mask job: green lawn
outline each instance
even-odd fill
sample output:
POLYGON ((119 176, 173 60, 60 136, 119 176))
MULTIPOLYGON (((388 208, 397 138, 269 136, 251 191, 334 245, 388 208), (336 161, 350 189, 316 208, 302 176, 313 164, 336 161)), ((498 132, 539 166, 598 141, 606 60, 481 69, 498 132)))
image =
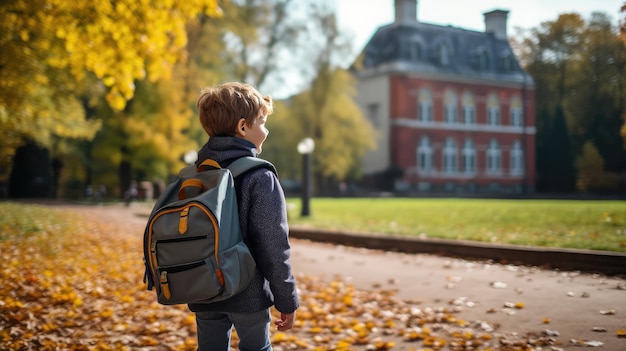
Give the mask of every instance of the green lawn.
POLYGON ((403 235, 450 239, 457 239, 550 247, 577 248, 626 252, 626 201, 521 200, 467 199, 420 199, 398 198, 314 198, 311 202, 311 216, 307 218, 300 217, 300 199, 288 198, 290 225, 305 225, 334 230, 345 230, 393 235, 403 235))

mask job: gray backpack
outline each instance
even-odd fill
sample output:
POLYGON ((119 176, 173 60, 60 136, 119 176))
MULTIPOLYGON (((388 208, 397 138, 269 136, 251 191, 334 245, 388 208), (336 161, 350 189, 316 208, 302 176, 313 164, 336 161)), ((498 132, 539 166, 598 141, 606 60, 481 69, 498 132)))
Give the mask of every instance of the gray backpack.
POLYGON ((146 267, 144 279, 148 290, 156 289, 157 301, 161 304, 167 305, 193 303, 208 303, 225 300, 241 292, 248 284, 255 274, 255 262, 248 248, 244 243, 240 228, 236 193, 234 185, 234 178, 248 171, 258 168, 267 168, 276 173, 274 166, 266 160, 252 157, 241 157, 226 168, 222 168, 215 160, 206 160, 199 166, 192 165, 182 169, 176 181, 168 186, 155 204, 148 220, 144 234, 144 259, 146 267))

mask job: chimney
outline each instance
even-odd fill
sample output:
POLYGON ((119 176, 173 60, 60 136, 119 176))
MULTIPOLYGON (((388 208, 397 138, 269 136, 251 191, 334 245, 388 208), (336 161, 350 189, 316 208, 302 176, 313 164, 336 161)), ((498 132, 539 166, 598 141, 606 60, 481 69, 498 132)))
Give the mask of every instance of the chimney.
POLYGON ((408 24, 417 22, 417 6, 418 0, 395 0, 395 24, 408 24))
POLYGON ((485 31, 487 33, 493 33, 496 38, 503 40, 507 40, 507 18, 509 11, 501 10, 494 10, 489 12, 484 13, 485 31))

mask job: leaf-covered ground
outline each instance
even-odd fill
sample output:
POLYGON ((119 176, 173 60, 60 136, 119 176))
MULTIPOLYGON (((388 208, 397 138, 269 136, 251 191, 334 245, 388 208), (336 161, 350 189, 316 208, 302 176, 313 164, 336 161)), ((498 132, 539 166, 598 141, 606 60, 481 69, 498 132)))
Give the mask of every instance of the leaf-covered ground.
MULTIPOLYGON (((143 272, 141 234, 142 228, 136 223, 99 218, 89 212, 75 213, 34 206, 2 206, 0 246, 0 350, 196 350, 195 319, 185 306, 175 307, 158 305, 152 292, 146 291, 142 280, 143 272)), ((327 280, 318 277, 300 275, 298 279, 302 306, 298 311, 296 329, 286 333, 272 332, 274 350, 505 350, 560 349, 554 335, 502 335, 497 332, 498 326, 481 321, 466 321, 458 317, 464 301, 451 301, 443 307, 425 306, 418 301, 399 300, 392 290, 359 290, 339 278, 327 280)), ((523 303, 510 308, 523 309, 523 303)), ((235 334, 232 346, 238 345, 235 334)))

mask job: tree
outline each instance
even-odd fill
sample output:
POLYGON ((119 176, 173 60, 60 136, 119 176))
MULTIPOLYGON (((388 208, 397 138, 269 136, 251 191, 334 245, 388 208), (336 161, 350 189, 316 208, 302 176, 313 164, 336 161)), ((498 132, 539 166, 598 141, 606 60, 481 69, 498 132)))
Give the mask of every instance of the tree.
MULTIPOLYGON (((622 42, 622 43, 626 48, 626 4, 624 4, 621 8, 621 12, 623 16, 620 22, 620 30, 619 37, 622 42)), ((626 148, 626 114, 623 113, 622 116, 623 124, 621 128, 621 132, 620 133, 623 139, 623 145, 625 150, 626 148)))
POLYGON ((555 110, 554 115, 548 117, 545 113, 540 116, 548 121, 544 130, 545 135, 539 142, 539 134, 537 147, 538 155, 538 169, 539 177, 538 190, 548 192, 554 192, 565 193, 575 190, 575 182, 576 176, 574 166, 574 155, 563 110, 559 105, 555 110))
POLYGON ((544 106, 549 110, 554 110, 557 105, 561 105, 566 95, 570 90, 569 78, 574 56, 581 43, 584 20, 576 13, 560 14, 556 21, 543 22, 539 28, 531 29, 530 36, 517 41, 527 48, 519 48, 517 52, 524 53, 520 60, 527 63, 525 69, 535 78, 537 103, 538 108, 544 106))
POLYGON ((270 132, 268 136, 268 141, 264 144, 262 157, 274 163, 279 171, 281 180, 292 180, 301 179, 302 175, 302 168, 300 158, 297 152, 297 145, 305 136, 302 126, 302 118, 295 109, 292 109, 294 103, 293 99, 285 101, 275 101, 274 112, 268 119, 267 125, 270 132))
POLYGON ((622 145, 622 139, 619 132, 622 121, 621 116, 624 109, 623 99, 626 92, 624 86, 626 59, 626 51, 623 43, 618 39, 616 27, 611 24, 609 19, 605 14, 594 13, 584 31, 582 46, 578 55, 579 59, 573 64, 572 87, 570 94, 565 101, 568 118, 571 127, 574 150, 578 153, 582 152, 583 145, 589 142, 593 143, 602 156, 607 172, 618 172, 626 169, 626 149, 622 145))
MULTIPOLYGON (((516 40, 516 52, 523 55, 521 59, 527 70, 534 78, 536 87, 537 131, 537 154, 538 190, 562 189, 561 185, 552 181, 563 177, 563 168, 576 172, 573 166, 555 167, 553 161, 563 162, 549 157, 553 149, 557 146, 553 134, 560 129, 567 130, 572 151, 576 157, 566 157, 572 162, 582 156, 584 146, 588 141, 595 145, 603 160, 606 170, 615 175, 626 172, 626 148, 620 137, 620 126, 623 122, 625 91, 624 87, 626 56, 625 45, 619 40, 617 30, 606 14, 594 13, 588 21, 584 21, 577 13, 559 15, 558 20, 545 22, 538 28, 531 30, 529 36, 516 40), (559 116, 550 117, 545 111, 562 111, 567 128, 557 127, 559 116)), ((618 182, 613 182, 614 190, 618 190, 618 182)))
POLYGON ((374 130, 370 123, 363 115, 355 101, 356 90, 354 77, 346 70, 338 67, 337 63, 344 53, 351 49, 350 43, 338 32, 335 15, 324 6, 314 8, 309 25, 316 26, 317 30, 313 29, 308 33, 322 33, 323 35, 310 40, 310 48, 315 77, 309 88, 289 100, 289 114, 300 122, 297 131, 291 131, 300 140, 307 136, 315 140, 314 163, 314 171, 316 175, 318 188, 322 192, 335 190, 334 186, 337 182, 360 176, 361 160, 367 149, 374 147, 373 139, 374 130))
POLYGON ((185 54, 186 36, 185 25, 200 13, 216 17, 220 10, 215 0, 197 0, 181 2, 160 2, 157 7, 146 1, 120 0, 114 2, 109 0, 86 1, 16 0, 0 2, 0 72, 3 78, 0 82, 0 130, 3 136, 0 146, 0 170, 4 173, 8 172, 15 148, 29 140, 48 148, 55 139, 92 139, 101 125, 99 120, 85 115, 85 111, 104 94, 109 105, 116 110, 122 110, 134 93, 136 81, 148 78, 153 81, 169 76, 174 63, 185 54))
POLYGON ((308 43, 302 39, 302 35, 308 30, 304 21, 311 10, 308 6, 308 2, 289 0, 235 0, 230 2, 225 2, 224 7, 225 16, 217 22, 218 33, 224 44, 224 50, 219 54, 222 62, 221 68, 228 79, 243 81, 256 86, 260 91, 271 93, 284 83, 285 75, 299 49, 308 43))
POLYGON ((606 174, 604 170, 604 162, 597 149, 591 142, 586 142, 583 147, 583 151, 577 162, 578 177, 577 182, 577 189, 581 191, 599 191, 609 189, 613 186, 610 175, 606 174))
MULTIPOLYGON (((268 76, 275 75, 279 68, 278 61, 271 59, 277 50, 294 44, 294 36, 285 33, 295 33, 294 25, 286 14, 293 1, 234 1, 221 4, 225 14, 218 20, 203 14, 186 26, 187 35, 186 56, 173 66, 172 78, 155 83, 145 82, 138 84, 136 95, 126 109, 122 112, 124 123, 113 123, 108 133, 128 136, 122 139, 110 138, 115 146, 115 140, 123 143, 116 146, 115 155, 123 150, 130 155, 133 163, 125 166, 130 168, 130 178, 165 178, 176 174, 182 165, 181 155, 190 150, 198 148, 208 138, 196 118, 195 103, 201 88, 230 80, 243 80, 256 84, 262 84, 268 76), (264 59, 259 61, 260 53, 264 59)), ((121 182, 128 183, 130 179, 121 182)))

